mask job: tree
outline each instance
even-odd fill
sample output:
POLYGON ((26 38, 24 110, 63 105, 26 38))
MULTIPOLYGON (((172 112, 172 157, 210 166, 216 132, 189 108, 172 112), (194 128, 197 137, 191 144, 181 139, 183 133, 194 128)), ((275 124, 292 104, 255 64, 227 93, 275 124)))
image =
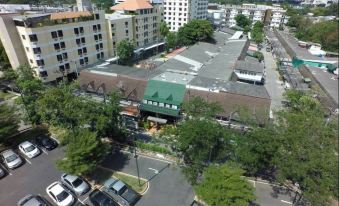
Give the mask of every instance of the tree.
POLYGON ((208 205, 213 206, 225 205, 232 206, 247 206, 250 202, 255 200, 254 189, 244 177, 240 177, 243 175, 244 171, 238 167, 232 164, 224 164, 220 166, 209 166, 205 171, 203 175, 203 181, 194 188, 196 192, 198 197, 205 201, 208 205))
POLYGON ((184 45, 191 45, 199 41, 205 41, 213 37, 213 29, 212 25, 209 21, 205 20, 198 20, 196 19, 191 21, 183 26, 179 28, 177 35, 178 41, 179 44, 184 45))
POLYGON ((168 37, 167 36, 169 33, 169 29, 166 22, 164 21, 162 22, 161 22, 159 30, 160 30, 160 34, 164 37, 168 37))
POLYGON ((166 43, 166 48, 167 50, 172 49, 174 49, 175 48, 177 44, 177 40, 176 33, 172 32, 170 32, 167 34, 166 43))
POLYGON ((263 42, 264 35, 263 30, 264 25, 261 21, 257 21, 253 26, 251 34, 253 40, 258 44, 263 42))
POLYGON ((187 166, 183 170, 183 171, 191 183, 194 184, 196 183, 197 179, 201 174, 204 168, 211 162, 212 162, 227 158, 232 152, 230 151, 232 147, 230 144, 231 136, 218 122, 212 120, 202 119, 192 119, 183 122, 183 123, 177 126, 177 137, 175 145, 176 150, 177 150, 187 166))
POLYGON ((206 102, 205 100, 198 96, 191 98, 189 101, 184 103, 183 106, 183 110, 187 116, 193 117, 196 118, 204 117, 205 118, 209 117, 212 118, 216 116, 217 114, 222 112, 222 108, 221 107, 218 103, 214 102, 210 103, 206 102))
POLYGON ((3 46, 1 40, 0 42, 0 71, 5 71, 11 67, 10 63, 5 50, 3 46))
POLYGON ((132 59, 134 52, 134 44, 133 42, 126 39, 120 41, 117 46, 117 54, 118 56, 120 61, 124 64, 125 64, 130 60, 132 59))
POLYGON ((235 17, 236 23, 237 25, 243 28, 247 27, 245 26, 250 26, 251 24, 251 20, 244 15, 243 14, 239 14, 235 17))
POLYGON ((0 143, 2 143, 6 141, 10 135, 12 135, 16 133, 18 129, 18 122, 19 124, 17 113, 16 115, 15 110, 14 108, 9 106, 6 104, 0 104, 0 143))
POLYGON ((64 159, 57 161, 57 165, 59 169, 68 173, 75 175, 85 175, 90 173, 95 170, 98 164, 102 161, 104 157, 107 153, 108 149, 100 140, 97 136, 95 132, 91 132, 86 129, 80 129, 74 133, 70 133, 69 142, 66 149, 66 154, 64 159))
POLYGON ((34 77, 33 73, 33 69, 31 68, 27 65, 22 65, 17 68, 18 76, 17 74, 16 84, 19 90, 20 90, 21 98, 20 104, 22 104, 26 112, 25 115, 25 119, 36 125, 41 123, 41 118, 38 112, 39 111, 38 104, 37 105, 38 100, 41 96, 45 88, 40 80, 34 77))
POLYGON ((264 60, 264 56, 263 53, 262 53, 259 51, 255 51, 253 55, 254 57, 258 59, 259 63, 260 62, 264 60))

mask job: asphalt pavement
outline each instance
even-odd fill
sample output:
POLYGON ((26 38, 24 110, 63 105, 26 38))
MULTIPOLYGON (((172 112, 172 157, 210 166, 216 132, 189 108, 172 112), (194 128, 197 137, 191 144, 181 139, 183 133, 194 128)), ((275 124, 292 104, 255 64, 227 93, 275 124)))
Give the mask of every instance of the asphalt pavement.
MULTIPOLYGON (((189 206, 193 202, 194 196, 193 188, 190 185, 185 179, 179 167, 169 162, 138 155, 139 176, 149 181, 150 186, 146 194, 137 202, 136 206, 189 206)), ((138 175, 137 170, 137 164, 133 154, 125 152, 118 152, 113 155, 107 157, 102 165, 107 168, 127 173, 136 176, 138 175)))

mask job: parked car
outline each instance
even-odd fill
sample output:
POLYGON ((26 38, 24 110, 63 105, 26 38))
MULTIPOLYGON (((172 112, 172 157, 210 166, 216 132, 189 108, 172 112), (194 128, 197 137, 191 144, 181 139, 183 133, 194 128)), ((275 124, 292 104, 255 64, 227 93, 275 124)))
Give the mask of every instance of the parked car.
POLYGON ((21 157, 17 154, 11 149, 7 150, 6 150, 1 153, 1 157, 6 166, 10 169, 13 169, 18 167, 23 163, 21 157))
POLYGON ((83 180, 77 176, 63 173, 61 177, 61 182, 67 187, 71 190, 78 195, 82 195, 89 191, 90 189, 90 187, 88 183, 87 183, 83 180))
POLYGON ((68 189, 66 189, 62 184, 58 182, 55 182, 46 188, 46 192, 55 203, 59 206, 69 206, 73 204, 75 200, 75 199, 68 189))
POLYGON ((26 141, 22 143, 18 146, 20 151, 20 152, 29 158, 33 158, 39 155, 41 152, 39 148, 31 143, 32 142, 26 141))
POLYGON ((109 178, 111 179, 106 180, 104 184, 103 191, 105 192, 109 195, 116 201, 120 204, 126 206, 131 206, 135 204, 140 198, 141 196, 135 191, 127 186, 125 183, 118 179, 114 178, 109 178))
POLYGON ((113 200, 110 196, 96 189, 97 190, 95 190, 89 194, 89 199, 91 203, 95 206, 119 206, 119 204, 113 200))
POLYGON ((45 135, 41 135, 43 136, 39 136, 34 140, 36 140, 36 144, 40 147, 45 148, 45 149, 50 151, 51 150, 52 150, 58 146, 58 143, 53 139, 45 135))
POLYGON ((0 178, 4 177, 6 173, 5 173, 4 169, 0 166, 0 178))
POLYGON ((24 197, 20 200, 19 199, 18 206, 51 206, 44 198, 38 195, 32 195, 30 194, 24 197))

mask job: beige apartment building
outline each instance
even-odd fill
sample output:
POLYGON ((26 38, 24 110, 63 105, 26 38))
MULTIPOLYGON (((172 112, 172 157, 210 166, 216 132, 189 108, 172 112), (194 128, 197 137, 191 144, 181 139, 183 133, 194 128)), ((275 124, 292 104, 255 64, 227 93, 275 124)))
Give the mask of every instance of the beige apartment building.
MULTIPOLYGON (((155 3, 151 1, 143 0, 126 0, 110 8, 115 12, 110 15, 106 15, 108 30, 109 39, 112 39, 112 43, 113 47, 121 40, 127 38, 135 42, 136 49, 135 53, 146 52, 150 50, 159 46, 164 45, 163 37, 160 34, 160 24, 163 20, 163 7, 161 3, 155 3)), ((114 51, 112 52, 113 56, 114 56, 114 51)))

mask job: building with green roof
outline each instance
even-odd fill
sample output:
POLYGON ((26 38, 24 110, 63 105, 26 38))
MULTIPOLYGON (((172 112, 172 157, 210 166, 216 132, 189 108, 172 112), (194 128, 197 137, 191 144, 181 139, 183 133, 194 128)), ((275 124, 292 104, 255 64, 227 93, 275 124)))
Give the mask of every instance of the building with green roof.
POLYGON ((184 99, 186 87, 182 84, 174 83, 165 81, 153 80, 149 80, 147 84, 146 89, 144 94, 144 98, 140 106, 140 110, 143 111, 150 112, 155 114, 155 116, 162 115, 176 117, 176 118, 180 116, 180 110, 184 99))

